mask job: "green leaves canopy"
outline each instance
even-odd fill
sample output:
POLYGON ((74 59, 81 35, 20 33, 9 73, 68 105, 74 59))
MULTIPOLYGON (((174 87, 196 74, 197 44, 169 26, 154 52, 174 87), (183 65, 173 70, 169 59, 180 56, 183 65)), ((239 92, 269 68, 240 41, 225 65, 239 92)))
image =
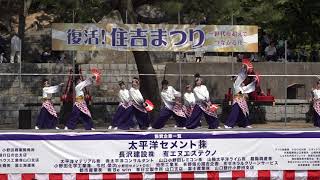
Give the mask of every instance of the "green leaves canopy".
MULTIPOLYGON (((312 44, 317 44, 320 39, 320 0, 228 0, 168 0, 164 1, 150 0, 132 0, 134 10, 144 4, 154 5, 162 10, 166 15, 163 19, 154 21, 164 23, 178 23, 178 14, 180 14, 181 23, 190 23, 197 24, 201 23, 212 24, 231 24, 233 17, 233 23, 241 25, 257 25, 266 32, 278 38, 288 39, 292 43, 299 45, 312 44)), ((34 10, 39 10, 39 7, 51 11, 56 14, 59 15, 57 21, 62 22, 72 22, 73 10, 75 10, 75 22, 81 22, 83 23, 90 22, 94 19, 98 21, 112 10, 112 5, 118 0, 34 0, 31 8, 34 10)))

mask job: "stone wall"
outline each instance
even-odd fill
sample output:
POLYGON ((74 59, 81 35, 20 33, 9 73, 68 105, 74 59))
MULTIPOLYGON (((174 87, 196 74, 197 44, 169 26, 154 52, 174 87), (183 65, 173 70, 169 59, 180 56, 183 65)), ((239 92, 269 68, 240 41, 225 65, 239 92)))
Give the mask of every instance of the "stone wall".
MULTIPOLYGON (((89 73, 91 68, 98 68, 104 75, 102 78, 101 84, 90 88, 93 95, 96 96, 101 97, 105 97, 107 101, 118 101, 117 99, 117 95, 119 90, 118 81, 123 81, 127 84, 127 88, 131 86, 131 82, 133 77, 139 77, 139 76, 136 65, 134 64, 127 64, 129 65, 123 64, 84 64, 79 66, 82 70, 85 76, 89 73)), ((161 74, 164 74, 166 65, 156 64, 158 65, 154 65, 155 72, 161 75, 157 76, 158 80, 159 86, 163 77, 161 74)))
MULTIPOLYGON (((78 51, 76 54, 77 63, 92 64, 103 64, 107 63, 114 64, 135 64, 133 53, 129 51, 119 51, 109 50, 105 50, 103 51, 78 51)), ((163 64, 169 62, 175 62, 176 54, 175 52, 148 52, 151 60, 154 64, 163 64)))
POLYGON ((285 119, 285 113, 288 121, 293 120, 304 120, 308 119, 312 112, 311 110, 310 112, 310 104, 307 100, 291 99, 287 99, 287 107, 285 110, 285 100, 283 99, 276 99, 276 103, 275 106, 264 106, 265 109, 267 113, 266 112, 266 117, 265 117, 267 121, 284 121, 285 119))
MULTIPOLYGON (((98 68, 104 75, 101 80, 100 85, 91 86, 88 88, 93 97, 93 106, 91 106, 91 110, 93 115, 93 119, 95 119, 95 123, 100 125, 106 127, 110 124, 112 117, 116 110, 117 105, 103 105, 103 103, 116 103, 119 101, 118 98, 119 85, 118 84, 119 81, 124 81, 128 88, 132 87, 131 86, 131 82, 133 77, 139 77, 136 65, 134 64, 82 64, 80 67, 85 77, 89 74, 91 68, 98 68)), ((165 65, 158 64, 153 66, 157 74, 164 74, 165 70, 165 65)), ((159 87, 163 77, 158 75, 158 81, 159 87)))
MULTIPOLYGON (((49 76, 40 76, 35 74, 63 74, 67 72, 70 66, 61 64, 31 64, 27 63, 22 65, 21 71, 24 75, 21 76, 21 82, 19 75, 6 75, 4 74, 0 76, 0 126, 8 128, 16 128, 18 125, 18 120, 19 110, 28 109, 32 111, 32 119, 33 123, 34 123, 39 110, 39 106, 33 106, 30 104, 41 104, 42 88, 42 81, 45 77, 50 80, 51 84, 56 84, 67 81, 67 76, 55 76, 57 75, 49 76), (35 75, 27 75, 25 74, 33 74, 35 75)), ((0 69, 0 73, 19 73, 19 64, 1 64, 0 69)), ((54 103, 59 103, 60 97, 59 99, 60 94, 55 94, 54 103)), ((61 109, 57 106, 58 111, 61 109)))
MULTIPOLYGON (((66 84, 68 77, 67 75, 50 75, 45 76, 33 75, 25 75, 28 74, 68 74, 69 70, 72 66, 61 64, 42 63, 37 64, 33 63, 22 64, 22 69, 21 84, 19 75, 9 75, 4 73, 19 73, 19 64, 1 64, 0 69, 0 93, 0 128, 18 128, 19 110, 31 110, 31 116, 32 124, 34 125, 41 106, 42 86, 42 80, 45 78, 49 79, 52 85, 63 82, 66 84)), ((117 95, 119 89, 118 85, 118 81, 122 80, 126 82, 126 84, 130 84, 133 76, 138 76, 137 68, 135 64, 85 64, 78 66, 82 69, 84 77, 86 77, 92 67, 99 68, 105 76, 102 79, 101 85, 92 86, 88 88, 90 93, 93 97, 93 100, 90 106, 96 125, 103 126, 109 123, 116 109, 117 105, 111 105, 119 101, 117 95), (122 74, 132 74, 132 76, 119 76, 122 74), (112 104, 110 105, 105 105, 106 101, 112 104)), ((54 95, 53 102, 58 113, 60 112, 62 105, 60 101, 60 97, 65 88, 64 86, 62 91, 54 95)), ((156 73, 163 74, 165 69, 165 65, 154 65, 156 73)), ((160 75, 158 79, 160 83, 162 79, 160 75)))
MULTIPOLYGON (((22 64, 22 70, 21 83, 20 85, 19 64, 1 64, 0 69, 0 128, 16 128, 18 125, 18 120, 19 110, 32 110, 32 122, 35 123, 41 104, 42 86, 41 82, 44 77, 36 74, 67 74, 71 65, 57 64, 27 64, 22 64), (5 73, 18 73, 13 76, 5 73), (36 75, 26 75, 26 73, 33 73, 36 75)), ((95 121, 100 127, 108 125, 117 106, 115 102, 117 103, 118 81, 124 80, 129 88, 133 76, 138 76, 137 68, 135 64, 83 64, 79 66, 82 70, 85 77, 88 74, 91 68, 95 67, 101 69, 104 75, 100 86, 93 86, 89 88, 90 92, 93 96, 93 102, 90 107, 93 112, 93 117, 95 121), (104 104, 109 101, 109 105, 104 104)), ((276 102, 276 106, 269 106, 263 107, 266 112, 266 119, 269 121, 280 121, 284 119, 284 88, 283 86, 284 78, 268 77, 262 77, 262 89, 271 88, 271 92, 277 98, 276 102)), ((232 63, 198 63, 183 63, 181 67, 182 74, 189 75, 199 72, 202 74, 232 74, 232 63)), ((223 99, 224 95, 232 84, 230 77, 204 77, 213 100, 223 99)), ((288 100, 287 115, 288 119, 306 119, 306 115, 309 110, 308 97, 300 96, 300 100, 288 100)), ((163 73, 168 75, 164 77, 175 87, 179 90, 179 78, 167 74, 179 74, 178 64, 172 63, 167 64, 156 64, 154 67, 158 75, 158 84, 164 78, 163 73)), ((318 69, 320 68, 320 64, 314 63, 288 63, 288 74, 316 74, 318 69)), ((283 74, 283 63, 256 63, 255 68, 262 74, 283 74)), ((295 77, 290 77, 287 84, 294 83, 300 83, 305 85, 306 92, 316 82, 317 78, 295 77)), ((67 76, 59 75, 51 76, 47 75, 46 78, 50 79, 51 84, 57 84, 62 82, 67 83, 67 76)), ((55 108, 60 111, 60 97, 62 93, 56 93, 54 97, 55 108)), ((188 83, 193 83, 193 76, 182 76, 182 87, 188 83)), ((236 73, 240 64, 234 63, 234 71, 236 73)))

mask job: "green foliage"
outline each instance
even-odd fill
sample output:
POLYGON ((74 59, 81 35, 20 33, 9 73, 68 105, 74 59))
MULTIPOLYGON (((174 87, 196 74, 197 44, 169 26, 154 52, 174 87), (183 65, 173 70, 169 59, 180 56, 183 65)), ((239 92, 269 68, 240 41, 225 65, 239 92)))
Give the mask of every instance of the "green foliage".
POLYGON ((306 44, 317 44, 320 39, 320 0, 238 0, 209 0, 205 1, 197 0, 180 1, 183 2, 183 16, 192 20, 191 23, 199 23, 204 16, 207 20, 206 24, 231 24, 233 19, 233 24, 244 25, 257 25, 264 31, 272 35, 275 39, 280 37, 289 40, 291 44, 295 44, 298 46, 302 46, 306 44))
POLYGON ((32 5, 32 10, 36 11, 40 9, 43 9, 50 13, 52 13, 58 15, 57 22, 62 22, 69 23, 73 22, 73 18, 74 18, 74 22, 85 23, 92 23, 93 21, 92 20, 98 21, 111 10, 111 7, 107 1, 103 0, 34 0, 33 4, 32 5))
POLYGON ((319 40, 319 34, 320 26, 319 19, 320 1, 316 0, 272 0, 268 1, 248 0, 242 0, 240 10, 245 10, 245 15, 239 14, 241 20, 238 24, 251 24, 253 23, 258 25, 265 31, 271 34, 277 38, 281 37, 285 39, 288 39, 291 44, 295 44, 299 46, 302 46, 306 44, 316 44, 319 40), (245 6, 250 4, 251 5, 250 9, 245 6))
MULTIPOLYGON (((150 4, 158 6, 161 10, 165 12, 166 16, 161 22, 178 23, 178 14, 180 13, 181 19, 181 23, 192 24, 206 23, 207 24, 231 24, 233 19, 233 24, 246 25, 258 25, 264 31, 275 36, 275 38, 281 37, 289 40, 292 44, 296 44, 302 46, 306 44, 317 44, 320 39, 320 0, 228 0, 173 0, 159 1, 155 0, 145 1, 140 0, 131 2, 138 3, 138 6, 145 4, 150 4)), ((37 11, 42 9, 58 15, 58 22, 73 22, 73 10, 75 13, 75 22, 87 23, 93 20, 99 21, 103 16, 108 14, 112 10, 111 1, 105 0, 33 0, 30 11, 37 11)))
POLYGON ((162 3, 159 3, 161 9, 169 16, 177 16, 177 14, 181 11, 183 4, 181 2, 177 1, 167 1, 166 3, 160 2, 162 3))

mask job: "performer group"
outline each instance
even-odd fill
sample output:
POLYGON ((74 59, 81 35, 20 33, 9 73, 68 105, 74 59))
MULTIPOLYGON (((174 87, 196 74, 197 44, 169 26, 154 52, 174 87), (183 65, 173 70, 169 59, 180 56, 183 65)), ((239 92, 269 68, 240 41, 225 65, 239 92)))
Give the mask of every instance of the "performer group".
MULTIPOLYGON (((153 105, 150 101, 145 99, 140 91, 140 83, 139 78, 134 77, 131 84, 129 91, 123 81, 119 82, 119 91, 118 95, 120 102, 115 114, 112 119, 111 124, 107 129, 115 129, 128 130, 132 128, 141 129, 162 129, 172 116, 175 120, 175 128, 190 129, 199 128, 202 124, 201 120, 203 115, 206 120, 209 129, 220 129, 217 113, 218 105, 214 104, 211 100, 209 92, 200 74, 196 73, 194 77, 194 86, 188 84, 185 88, 185 92, 183 95, 179 92, 165 80, 162 81, 161 98, 163 106, 161 107, 158 118, 154 119, 153 124, 149 117, 149 112, 153 109, 153 105)), ((249 60, 245 59, 242 63, 240 71, 234 79, 233 88, 233 99, 231 112, 224 124, 224 129, 231 129, 237 126, 245 128, 251 128, 249 118, 249 110, 246 99, 255 92, 263 93, 260 88, 258 75, 254 71, 253 66, 249 60)), ((72 111, 64 129, 75 129, 80 119, 86 130, 94 130, 91 114, 85 101, 83 89, 87 86, 92 85, 98 77, 96 74, 83 81, 79 78, 75 87, 75 92, 76 96, 72 111)), ((54 86, 49 86, 48 80, 44 80, 43 95, 43 103, 36 124, 35 129, 59 129, 56 125, 58 120, 56 111, 51 100, 52 94, 60 91, 61 84, 54 86)), ((320 80, 312 91, 315 114, 314 125, 320 128, 320 80)))

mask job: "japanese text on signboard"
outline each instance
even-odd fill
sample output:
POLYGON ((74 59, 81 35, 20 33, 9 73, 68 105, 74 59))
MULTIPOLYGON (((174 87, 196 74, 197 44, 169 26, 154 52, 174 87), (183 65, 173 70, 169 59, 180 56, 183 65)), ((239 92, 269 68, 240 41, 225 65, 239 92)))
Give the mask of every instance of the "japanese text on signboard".
POLYGON ((231 26, 201 25, 197 26, 191 25, 163 25, 133 24, 128 25, 118 24, 54 24, 52 32, 52 46, 53 50, 97 50, 110 49, 124 51, 203 51, 212 52, 216 51, 221 52, 257 52, 258 41, 257 28, 256 26, 231 26))

